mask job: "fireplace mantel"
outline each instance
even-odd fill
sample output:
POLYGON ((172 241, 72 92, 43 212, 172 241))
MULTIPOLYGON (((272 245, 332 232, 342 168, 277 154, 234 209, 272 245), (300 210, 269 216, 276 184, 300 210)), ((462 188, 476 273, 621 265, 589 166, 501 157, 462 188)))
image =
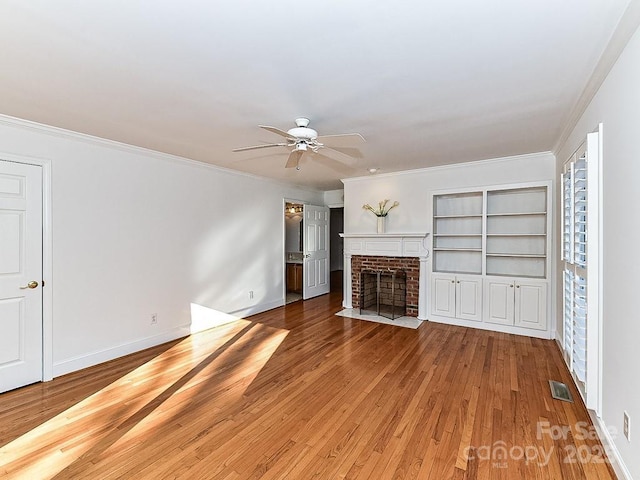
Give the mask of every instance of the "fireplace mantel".
POLYGON ((338 234, 345 239, 344 246, 344 255, 359 255, 390 256, 428 258, 429 252, 427 245, 427 241, 428 233, 396 233, 374 234, 356 234, 343 233, 338 234))
POLYGON ((418 311, 418 319, 426 321, 427 305, 427 262, 429 255, 427 239, 429 233, 395 233, 375 234, 341 233, 340 236, 344 238, 344 258, 343 307, 348 308, 353 308, 352 297, 352 256, 415 257, 420 260, 418 311))

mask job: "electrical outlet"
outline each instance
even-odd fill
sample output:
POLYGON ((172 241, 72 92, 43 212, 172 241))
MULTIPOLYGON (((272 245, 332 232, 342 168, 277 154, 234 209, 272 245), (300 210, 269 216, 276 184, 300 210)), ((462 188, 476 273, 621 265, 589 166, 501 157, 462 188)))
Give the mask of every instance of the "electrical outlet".
POLYGON ((626 438, 630 441, 630 419, 629 415, 625 410, 623 413, 623 433, 626 438))
POLYGON ((154 313, 152 314, 151 315, 151 325, 153 325, 157 324, 157 315, 158 314, 154 313))
POLYGON ((249 299, 253 299, 254 297, 254 293, 253 291, 249 291, 249 299))

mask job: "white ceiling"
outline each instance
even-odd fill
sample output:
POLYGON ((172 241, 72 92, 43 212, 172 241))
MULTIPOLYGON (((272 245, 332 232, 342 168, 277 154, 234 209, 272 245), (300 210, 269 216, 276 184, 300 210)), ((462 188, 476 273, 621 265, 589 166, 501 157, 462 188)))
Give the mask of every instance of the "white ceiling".
POLYGON ((371 166, 386 172, 542 151, 552 149, 630 0, 411 0, 387 2, 356 0, 293 1, 289 0, 170 1, 166 0, 3 0, 0 4, 0 113, 323 190, 341 188, 340 178, 365 175, 371 166), (288 130, 298 116, 307 116, 319 134, 360 132, 368 141, 359 149, 361 156, 350 167, 313 156, 302 160, 300 171, 284 168, 288 153, 285 147, 232 153, 236 147, 279 141, 280 137, 256 127, 260 123, 288 130))

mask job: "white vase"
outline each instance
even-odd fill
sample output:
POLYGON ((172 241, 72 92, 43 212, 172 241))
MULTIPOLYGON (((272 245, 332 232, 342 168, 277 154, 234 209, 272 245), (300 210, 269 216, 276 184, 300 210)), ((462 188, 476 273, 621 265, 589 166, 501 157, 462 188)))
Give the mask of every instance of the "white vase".
POLYGON ((385 233, 385 223, 386 217, 382 216, 378 216, 377 219, 377 232, 378 234, 382 234, 385 233))

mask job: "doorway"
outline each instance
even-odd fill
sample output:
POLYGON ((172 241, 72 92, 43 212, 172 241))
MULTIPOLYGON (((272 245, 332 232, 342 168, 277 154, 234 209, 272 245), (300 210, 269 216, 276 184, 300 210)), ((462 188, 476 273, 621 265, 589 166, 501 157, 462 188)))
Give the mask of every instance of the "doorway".
POLYGON ((343 285, 344 257, 344 240, 340 235, 344 230, 344 207, 330 208, 330 273, 331 292, 337 291, 341 293, 343 285))
POLYGON ((284 251, 285 259, 285 303, 291 303, 300 299, 304 300, 328 293, 330 289, 330 212, 328 207, 305 204, 298 202, 285 200, 285 247, 284 251))
POLYGON ((302 282, 304 277, 303 272, 304 267, 303 262, 304 241, 303 234, 303 219, 304 207, 302 203, 292 202, 286 201, 284 210, 285 230, 285 303, 288 304, 302 300, 303 286, 302 282))

